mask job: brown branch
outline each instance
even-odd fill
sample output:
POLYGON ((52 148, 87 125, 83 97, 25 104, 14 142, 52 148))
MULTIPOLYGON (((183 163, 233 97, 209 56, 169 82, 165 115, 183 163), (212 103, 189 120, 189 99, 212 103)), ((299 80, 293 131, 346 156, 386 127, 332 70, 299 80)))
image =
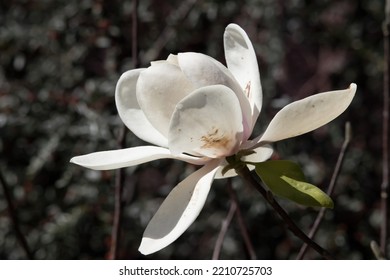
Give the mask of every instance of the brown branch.
POLYGON ((301 230, 299 228, 293 221, 287 213, 279 204, 275 199, 272 193, 266 190, 257 180, 251 173, 247 166, 242 166, 241 168, 237 168, 236 171, 244 180, 247 184, 256 189, 266 200, 273 208, 279 215, 287 225, 291 232, 299 238, 306 243, 326 259, 332 259, 332 258, 328 251, 320 246, 310 238, 301 230))
POLYGON ((228 214, 222 224, 216 243, 214 248, 213 255, 212 259, 215 260, 219 258, 220 253, 223 243, 223 241, 234 214, 236 214, 236 216, 241 235, 242 235, 246 249, 251 259, 253 260, 257 259, 257 257, 252 243, 249 236, 247 228, 240 209, 237 196, 233 188, 231 179, 228 179, 228 185, 227 183, 228 190, 230 197, 231 203, 228 214))
POLYGON ((232 201, 231 202, 228 214, 224 220, 223 219, 222 225, 215 244, 212 257, 213 260, 218 260, 219 258, 223 243, 226 233, 232 220, 237 208, 236 204, 232 201))
MULTIPOLYGON (((343 161, 350 142, 352 133, 351 132, 351 127, 348 121, 345 126, 345 138, 340 151, 331 180, 329 184, 327 192, 328 196, 332 196, 338 176, 340 172, 343 161)), ((324 206, 320 210, 310 231, 308 237, 313 239, 318 230, 321 223, 323 219, 326 209, 324 206)), ((308 244, 303 244, 296 258, 299 260, 303 259, 306 253, 308 248, 308 244)))
POLYGON ((381 250, 376 242, 376 240, 375 242, 374 240, 370 242, 370 246, 372 251, 374 255, 377 260, 385 260, 385 258, 382 253, 381 250))
POLYGON ((132 20, 132 58, 133 68, 137 68, 139 66, 138 51, 138 0, 133 0, 132 20))
MULTIPOLYGON (((115 185, 115 199, 114 214, 113 229, 112 227, 111 242, 110 253, 109 258, 113 260, 118 258, 118 252, 120 236, 120 232, 122 219, 123 202, 122 197, 123 191, 124 177, 124 169, 123 168, 116 170, 115 185)), ((125 142, 126 128, 123 124, 120 129, 120 134, 118 138, 119 142, 119 148, 123 148, 125 142)))
POLYGON ((389 127, 389 79, 390 57, 389 53, 390 49, 390 38, 389 34, 390 30, 390 0, 386 0, 385 16, 385 20, 383 25, 384 47, 384 80, 383 99, 382 142, 383 155, 382 162, 382 173, 381 196, 381 206, 382 220, 380 234, 380 248, 384 256, 386 256, 386 250, 388 230, 388 196, 389 174, 389 149, 388 145, 389 137, 388 139, 389 127))
POLYGON ((182 23, 198 0, 188 0, 180 2, 179 6, 170 13, 166 20, 166 27, 162 31, 159 37, 155 41, 152 47, 148 50, 146 52, 141 58, 143 64, 148 63, 153 60, 160 56, 161 52, 168 42, 176 35, 175 26, 182 23))
POLYGON ((258 258, 257 257, 251 240, 249 236, 247 227, 243 218, 243 216, 241 210, 239 206, 237 195, 232 186, 231 181, 228 185, 228 189, 230 196, 232 200, 236 205, 237 210, 236 211, 236 217, 240 231, 244 241, 245 246, 249 255, 250 259, 254 260, 258 258))
MULTIPOLYGON (((115 205, 113 226, 112 230, 111 239, 110 255, 109 256, 110 259, 118 259, 118 252, 120 236, 120 232, 123 213, 123 207, 124 205, 122 197, 123 193, 123 188, 125 176, 123 168, 116 170, 115 191, 115 205)), ((133 66, 134 68, 138 67, 139 62, 138 59, 138 0, 133 0, 132 23, 132 50, 133 66)), ((125 148, 126 139, 126 135, 127 129, 125 125, 122 125, 119 132, 118 141, 118 145, 120 149, 125 148)))
POLYGON ((18 241, 23 249, 28 259, 34 259, 34 256, 28 245, 27 241, 22 232, 19 226, 19 221, 16 212, 15 206, 14 206, 11 194, 9 190, 9 187, 5 178, 2 173, 2 171, 0 168, 0 182, 2 186, 5 198, 7 202, 8 210, 9 215, 12 221, 13 227, 16 234, 16 237, 18 241))

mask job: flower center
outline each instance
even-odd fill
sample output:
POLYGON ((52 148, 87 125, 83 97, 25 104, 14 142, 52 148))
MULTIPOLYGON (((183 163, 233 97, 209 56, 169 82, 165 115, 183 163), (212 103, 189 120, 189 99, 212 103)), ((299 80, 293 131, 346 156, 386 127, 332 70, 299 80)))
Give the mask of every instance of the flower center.
MULTIPOLYGON (((230 148, 231 139, 224 134, 223 132, 221 133, 219 129, 214 127, 207 134, 207 135, 201 137, 200 139, 203 144, 201 147, 203 149, 212 149, 216 151, 224 151, 223 156, 230 148)), ((219 152, 217 156, 222 155, 219 152)))

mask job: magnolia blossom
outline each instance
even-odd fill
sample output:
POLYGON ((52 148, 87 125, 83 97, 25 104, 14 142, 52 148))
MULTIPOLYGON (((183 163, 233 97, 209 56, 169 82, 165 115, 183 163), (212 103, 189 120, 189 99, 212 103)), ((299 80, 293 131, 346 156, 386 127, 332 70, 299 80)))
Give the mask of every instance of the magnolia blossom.
POLYGON ((167 60, 151 62, 151 67, 127 71, 120 78, 116 87, 115 97, 117 109, 121 120, 136 136, 154 145, 127 148, 120 150, 105 151, 74 157, 70 162, 96 170, 107 170, 136 165, 154 160, 166 158, 176 159, 202 166, 173 188, 147 226, 139 249, 142 254, 150 254, 167 246, 177 239, 196 219, 204 205, 212 183, 215 178, 224 178, 237 175, 233 169, 222 174, 222 170, 227 164, 226 157, 236 154, 242 150, 250 150, 255 153, 243 157, 242 161, 259 162, 269 159, 273 151, 269 144, 273 142, 300 135, 313 130, 331 121, 343 112, 350 104, 356 91, 356 84, 351 84, 347 89, 320 93, 289 104, 277 113, 263 134, 256 138, 249 140, 262 107, 262 91, 256 55, 250 40, 244 30, 236 24, 229 24, 224 32, 224 48, 227 67, 205 54, 189 52, 170 55, 167 60))

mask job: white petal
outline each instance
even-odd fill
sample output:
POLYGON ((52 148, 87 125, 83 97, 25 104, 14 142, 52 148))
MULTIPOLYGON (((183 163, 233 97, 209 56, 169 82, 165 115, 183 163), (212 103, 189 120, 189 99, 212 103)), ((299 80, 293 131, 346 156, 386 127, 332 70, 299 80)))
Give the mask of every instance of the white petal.
POLYGON ((242 28, 235 24, 229 24, 226 29, 224 35, 224 40, 225 56, 228 68, 233 74, 248 98, 250 102, 252 113, 252 123, 251 130, 254 126, 262 107, 262 89, 260 79, 260 75, 255 52, 251 42, 248 36, 242 28))
POLYGON ((260 139, 260 142, 273 142, 300 135, 313 130, 328 123, 344 112, 351 102, 355 94, 357 86, 352 83, 348 89, 335 91, 331 91, 317 94, 292 103, 286 106, 277 113, 260 139))
POLYGON ((243 157, 242 158, 241 160, 245 162, 249 162, 254 163, 259 162, 263 162, 267 160, 272 156, 273 152, 273 148, 269 145, 266 145, 258 147, 254 149, 253 148, 254 153, 243 157))
POLYGON ((151 64, 152 66, 156 64, 163 63, 167 63, 167 62, 174 65, 179 66, 177 56, 178 55, 170 54, 166 60, 164 60, 152 61, 151 64))
MULTIPOLYGON (((249 162, 253 163, 266 161, 267 160, 271 157, 273 153, 273 148, 269 145, 264 145, 266 146, 261 146, 254 149, 253 150, 255 153, 242 157, 241 161, 245 162, 249 162)), ((222 171, 224 167, 228 165, 227 161, 225 160, 220 167, 217 172, 215 176, 215 179, 220 179, 232 177, 237 176, 237 174, 234 169, 231 169, 227 171, 224 175, 222 175, 222 171)), ((248 169, 252 170, 254 169, 254 165, 248 165, 248 169)))
MULTIPOLYGON (((215 179, 225 179, 233 177, 238 176, 238 175, 234 169, 230 169, 222 175, 222 172, 224 168, 228 163, 227 162, 223 162, 216 172, 215 179)), ((255 167, 256 166, 250 165, 248 165, 249 170, 253 170, 255 167)))
POLYGON ((237 97, 231 89, 221 85, 214 85, 201 88, 195 91, 178 104, 172 117, 169 134, 169 148, 173 154, 179 154, 184 153, 196 155, 201 155, 212 158, 223 157, 235 153, 242 140, 242 115, 237 97))
POLYGON ((186 53, 178 53, 178 60, 180 67, 189 80, 193 83, 196 88, 212 85, 224 85, 231 89, 236 95, 240 103, 241 109, 243 116, 244 134, 246 138, 249 137, 252 131, 250 127, 252 120, 250 105, 241 86, 237 82, 232 74, 223 64, 211 57, 200 53, 188 52, 186 53))
POLYGON ((201 53, 189 52, 184 53, 179 53, 177 56, 178 62, 181 69, 187 77, 197 88, 206 86, 211 85, 221 84, 231 88, 234 92, 237 88, 238 91, 242 91, 240 86, 232 75, 226 67, 218 61, 211 57, 201 53))
POLYGON ((143 140, 156 145, 166 147, 167 145, 167 138, 157 131, 147 119, 139 105, 136 96, 136 86, 140 73, 145 69, 136 69, 125 72, 120 78, 116 86, 115 99, 118 112, 121 119, 126 126, 138 137, 143 140))
POLYGON ((176 65, 167 62, 154 64, 140 74, 137 85, 137 98, 141 108, 150 122, 162 135, 167 136, 169 128, 169 123, 174 110, 178 102, 194 90, 193 84, 189 81, 177 65, 176 65))
POLYGON ((142 254, 151 254, 167 246, 176 240, 194 221, 198 216, 204 205, 208 194, 219 162, 214 160, 192 174, 180 183, 171 191, 149 223, 144 233, 142 241, 139 250, 142 254))
POLYGON ((73 157, 70 162, 95 170, 108 170, 131 166, 140 164, 154 160, 166 158, 179 159, 194 164, 204 164, 207 160, 186 155, 173 156, 168 149, 154 146, 141 146, 125 149, 97 152, 85 155, 73 157))
POLYGON ((218 169, 215 176, 215 179, 224 179, 234 177, 238 175, 233 168, 225 172, 223 176, 222 173, 222 172, 225 166, 228 164, 227 161, 224 161, 218 169))

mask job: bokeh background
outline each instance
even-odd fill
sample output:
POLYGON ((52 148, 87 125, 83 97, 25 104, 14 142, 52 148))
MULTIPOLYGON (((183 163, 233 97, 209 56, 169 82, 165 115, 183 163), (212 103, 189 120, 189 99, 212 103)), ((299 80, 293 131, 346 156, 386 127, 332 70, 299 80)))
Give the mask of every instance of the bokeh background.
MULTIPOLYGON (((122 125, 115 108, 114 89, 120 74, 132 68, 132 0, 8 0, 0 2, 0 169, 11 193, 21 229, 36 259, 106 259, 109 255, 114 208, 115 171, 92 171, 70 164, 69 159, 75 155, 118 148, 118 135, 122 125)), ((275 158, 291 159, 299 163, 310 181, 326 191, 344 139, 344 128, 347 121, 352 123, 353 137, 333 194, 335 208, 327 213, 315 240, 339 259, 375 259, 369 245, 372 240, 378 241, 381 218, 379 207, 381 176, 381 128, 383 77, 383 46, 382 23, 384 19, 384 1, 377 0, 363 1, 341 0, 305 1, 242 0, 238 1, 202 0, 141 0, 138 6, 138 63, 146 68, 151 60, 164 59, 171 53, 194 51, 210 55, 224 63, 222 35, 227 24, 234 22, 242 26, 251 38, 258 56, 264 95, 264 107, 254 133, 259 134, 276 112, 287 103, 323 91, 346 88, 352 82, 358 83, 358 92, 351 106, 335 121, 311 133, 275 144, 275 158)), ((210 259, 221 227, 231 203, 226 180, 215 181, 205 207, 196 221, 175 243, 154 255, 142 256, 137 250, 146 225, 172 187, 194 170, 194 166, 171 160, 161 160, 125 169, 124 210, 119 251, 120 259, 210 259)), ((240 179, 234 179, 232 183, 237 194, 241 211, 259 259, 294 259, 302 243, 289 232, 279 218, 256 191, 244 186, 240 179)), ((25 259, 26 255, 18 242, 8 211, 3 189, 0 189, 0 259, 25 259)), ((237 221, 233 219, 225 237, 220 259, 241 259, 248 258, 237 221)), ((300 227, 307 233, 319 210, 299 206, 287 201, 279 200, 300 227)), ((128 130, 126 147, 145 144, 128 130)), ((305 257, 311 259, 322 259, 311 249, 305 257)))

